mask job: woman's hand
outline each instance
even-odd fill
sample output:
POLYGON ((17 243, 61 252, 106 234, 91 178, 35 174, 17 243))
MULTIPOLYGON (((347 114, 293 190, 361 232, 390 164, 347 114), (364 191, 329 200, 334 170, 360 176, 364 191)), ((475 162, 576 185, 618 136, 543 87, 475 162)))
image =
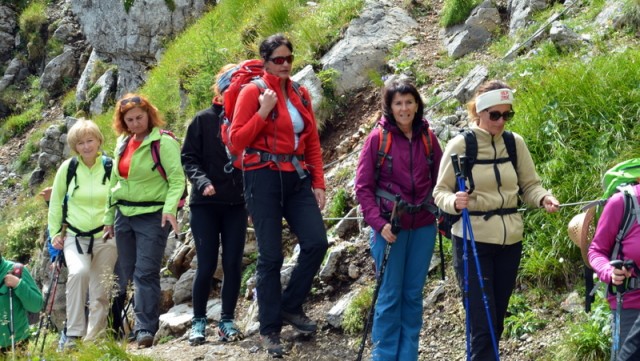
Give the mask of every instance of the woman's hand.
POLYGON ((59 235, 57 236, 55 236, 51 243, 52 243, 53 248, 57 249, 58 250, 62 250, 64 247, 64 239, 59 235))
POLYGON ((270 89, 266 89, 258 98, 260 105, 258 112, 262 119, 266 120, 270 113, 273 109, 277 103, 277 95, 274 91, 270 89))
POLYGON ((19 284, 20 280, 18 277, 10 273, 8 273, 4 278, 4 283, 10 288, 15 288, 19 284))
POLYGON ((313 191, 313 192, 317 202, 320 209, 321 210, 324 208, 326 200, 325 193, 324 189, 315 188, 311 190, 313 191))
POLYGON ((112 225, 105 225, 103 231, 103 240, 105 240, 105 241, 114 237, 114 226, 112 225))
POLYGON ((212 184, 208 184, 203 191, 202 195, 205 196, 211 196, 215 195, 216 191, 213 185, 212 184))
POLYGON ((164 228, 167 221, 170 223, 173 229, 175 236, 178 237, 179 231, 177 221, 175 215, 171 214, 163 213, 162 217, 161 226, 163 228, 164 228))
POLYGON ((622 269, 618 269, 614 267, 613 269, 612 267, 611 280, 612 284, 616 285, 620 285, 624 282, 625 278, 631 277, 631 271, 623 267, 622 269))
POLYGON ((550 195, 547 195, 542 199, 541 204, 545 209, 547 212, 552 213, 558 211, 560 207, 560 204, 556 198, 550 195))
POLYGON ((397 237, 391 230, 393 226, 389 223, 388 223, 383 226, 381 233, 382 237, 389 243, 393 243, 396 241, 397 237))
POLYGON ((469 199, 469 195, 467 192, 459 191, 455 193, 456 198, 454 204, 455 208, 458 212, 468 207, 469 199))

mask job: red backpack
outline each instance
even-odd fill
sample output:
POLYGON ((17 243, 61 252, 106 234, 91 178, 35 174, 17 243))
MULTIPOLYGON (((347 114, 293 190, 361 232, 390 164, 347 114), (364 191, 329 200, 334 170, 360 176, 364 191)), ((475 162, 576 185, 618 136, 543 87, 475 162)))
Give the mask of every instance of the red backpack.
MULTIPOLYGON (((223 111, 220 117, 220 136, 225 148, 230 161, 225 165, 224 169, 226 173, 231 173, 234 167, 242 170, 242 156, 243 149, 235 149, 231 143, 229 132, 235 107, 239 93, 246 85, 252 83, 257 85, 261 93, 268 87, 265 81, 261 78, 264 68, 263 61, 258 59, 250 59, 242 62, 224 73, 219 79, 217 83, 219 92, 223 94, 224 103, 223 106, 223 111)), ((304 98, 299 90, 300 84, 292 80, 292 85, 295 92, 300 98, 304 106, 308 106, 308 100, 304 98)), ((277 117, 276 112, 272 110, 272 119, 277 117)))
MULTIPOLYGON (((151 142, 150 147, 152 157, 154 164, 151 170, 157 170, 166 181, 167 179, 166 172, 163 167, 161 163, 160 154, 160 140, 155 140, 151 142)), ((187 185, 185 182, 185 187, 182 195, 179 201, 178 206, 178 210, 181 210, 184 206, 186 202, 186 198, 188 197, 188 192, 187 185)), ((179 143, 180 143, 176 136, 169 130, 164 129, 160 129, 160 135, 167 135, 171 137, 179 143)))
POLYGON ((220 117, 220 136, 225 148, 230 161, 224 168, 226 173, 231 173, 234 167, 240 169, 242 168, 242 160, 241 156, 242 150, 233 149, 230 139, 229 132, 235 107, 239 93, 246 85, 253 82, 261 89, 267 89, 266 83, 261 78, 263 71, 263 61, 258 59, 250 59, 243 62, 225 72, 218 81, 218 86, 219 90, 223 95, 224 102, 223 107, 223 112, 220 117))

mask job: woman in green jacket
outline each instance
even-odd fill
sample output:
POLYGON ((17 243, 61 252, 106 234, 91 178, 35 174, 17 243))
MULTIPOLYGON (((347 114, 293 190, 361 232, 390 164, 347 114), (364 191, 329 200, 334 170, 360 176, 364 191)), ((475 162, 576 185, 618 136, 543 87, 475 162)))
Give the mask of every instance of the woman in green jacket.
POLYGON ((48 214, 48 224, 52 247, 63 251, 69 271, 66 290, 66 329, 61 336, 59 345, 60 349, 75 347, 75 339, 94 340, 105 332, 109 307, 109 292, 113 278, 113 272, 117 257, 116 242, 112 239, 102 239, 104 226, 103 220, 109 187, 108 180, 111 175, 111 159, 102 154, 103 136, 98 126, 90 120, 79 120, 70 129, 67 136, 67 141, 75 156, 63 162, 57 172, 52 189, 48 214), (89 294, 89 314, 85 316, 85 306, 89 294))
POLYGON ((43 305, 43 298, 41 293, 27 268, 22 267, 18 272, 16 265, 21 268, 21 266, 5 259, 0 254, 0 351, 0 359, 3 352, 11 351, 11 319, 13 319, 13 334, 16 344, 20 344, 29 338, 30 334, 27 312, 38 313, 43 305), (13 309, 13 315, 9 314, 13 309))
POLYGON ((118 250, 118 260, 116 268, 121 295, 125 292, 128 280, 133 279, 135 287, 134 305, 136 341, 139 347, 151 347, 159 322, 160 270, 169 232, 172 228, 177 235, 178 229, 176 215, 179 202, 185 187, 185 179, 181 163, 180 147, 177 141, 159 128, 164 122, 157 110, 144 96, 137 94, 126 94, 117 102, 113 118, 113 126, 119 137, 116 145, 114 166, 109 197, 109 210, 105 218, 107 237, 115 234, 118 250), (151 149, 154 144, 158 145, 161 166, 157 165, 153 158, 151 149))

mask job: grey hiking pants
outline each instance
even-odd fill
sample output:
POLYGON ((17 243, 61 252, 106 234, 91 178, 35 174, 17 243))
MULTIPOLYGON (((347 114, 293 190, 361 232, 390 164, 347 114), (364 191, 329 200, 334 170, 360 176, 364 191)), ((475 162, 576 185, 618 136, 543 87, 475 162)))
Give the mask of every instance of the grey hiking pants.
POLYGON ((153 335, 157 331, 159 324, 160 276, 160 271, 169 232, 171 225, 167 222, 164 229, 160 225, 162 216, 161 211, 129 217, 116 210, 115 225, 115 233, 118 251, 118 261, 116 267, 116 273, 118 277, 118 283, 121 288, 125 287, 129 280, 133 279, 135 291, 134 298, 135 326, 136 332, 143 330, 150 331, 153 335))

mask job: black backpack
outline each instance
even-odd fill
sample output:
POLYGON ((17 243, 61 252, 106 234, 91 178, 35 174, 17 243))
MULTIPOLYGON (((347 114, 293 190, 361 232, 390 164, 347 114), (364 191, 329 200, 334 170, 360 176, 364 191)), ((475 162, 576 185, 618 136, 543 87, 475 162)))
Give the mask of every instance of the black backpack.
MULTIPOLYGON (((478 143, 474 132, 470 129, 465 129, 460 134, 464 137, 465 143, 465 153, 467 160, 468 168, 469 172, 475 164, 498 164, 510 161, 512 163, 517 175, 517 151, 515 142, 515 138, 512 132, 505 130, 502 135, 508 155, 508 158, 488 159, 477 159, 478 149, 478 143)), ((441 210, 438 219, 438 230, 441 235, 449 239, 452 239, 451 228, 461 217, 461 215, 455 214, 450 214, 441 210)))

